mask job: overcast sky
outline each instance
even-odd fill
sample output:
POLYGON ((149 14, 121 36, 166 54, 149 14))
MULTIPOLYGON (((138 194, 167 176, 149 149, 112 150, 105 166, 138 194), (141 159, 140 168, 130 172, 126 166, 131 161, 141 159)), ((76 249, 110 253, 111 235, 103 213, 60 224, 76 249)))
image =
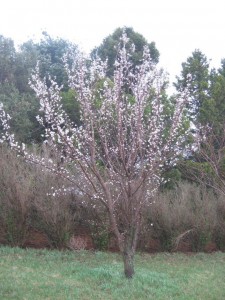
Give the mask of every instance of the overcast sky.
POLYGON ((103 38, 112 33, 117 27, 130 26, 136 31, 142 34, 149 42, 155 41, 157 49, 160 51, 160 64, 170 73, 173 81, 175 75, 179 75, 181 68, 181 63, 187 59, 195 49, 200 49, 208 58, 212 60, 212 66, 219 67, 221 59, 225 57, 225 4, 224 0, 189 0, 187 1, 177 0, 61 0, 2 0, 0 6, 0 34, 6 37, 11 37, 17 43, 21 43, 29 39, 39 38, 43 30, 47 31, 53 37, 62 37, 70 40, 78 44, 87 52, 102 42, 103 38))

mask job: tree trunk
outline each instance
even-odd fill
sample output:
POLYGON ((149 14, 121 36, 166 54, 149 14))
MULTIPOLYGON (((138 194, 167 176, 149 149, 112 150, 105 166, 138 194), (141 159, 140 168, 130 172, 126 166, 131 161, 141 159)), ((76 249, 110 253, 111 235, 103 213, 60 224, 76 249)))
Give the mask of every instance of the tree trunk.
POLYGON ((125 277, 130 279, 133 277, 134 273, 134 262, 135 244, 134 233, 132 229, 130 227, 124 236, 123 254, 124 268, 125 277))
POLYGON ((124 251, 123 255, 124 267, 124 271, 126 278, 131 279, 133 277, 134 273, 134 254, 132 250, 130 248, 128 251, 128 249, 124 251))
POLYGON ((108 209, 111 226, 111 228, 117 240, 120 252, 121 253, 123 257, 124 267, 124 271, 125 277, 131 279, 134 275, 134 256, 136 249, 137 242, 140 228, 141 221, 140 206, 138 209, 133 219, 132 219, 128 223, 126 217, 123 221, 123 225, 126 225, 122 234, 119 230, 118 228, 118 224, 114 214, 114 208, 110 197, 108 197, 109 201, 108 202, 108 209))

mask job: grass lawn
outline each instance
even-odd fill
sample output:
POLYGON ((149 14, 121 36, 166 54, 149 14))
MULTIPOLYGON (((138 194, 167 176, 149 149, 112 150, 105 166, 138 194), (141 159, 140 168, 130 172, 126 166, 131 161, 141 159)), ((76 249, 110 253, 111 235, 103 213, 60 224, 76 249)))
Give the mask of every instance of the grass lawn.
POLYGON ((200 253, 195 255, 175 254, 169 254, 165 253, 153 255, 145 254, 137 254, 135 259, 136 273, 134 279, 130 280, 125 279, 123 275, 123 267, 120 255, 116 254, 100 252, 89 252, 85 251, 73 252, 67 251, 27 250, 16 248, 0 247, 0 300, 10 299, 39 300, 43 299, 54 300, 85 299, 89 300, 100 299, 104 300, 117 299, 129 299, 178 300, 225 300, 225 253, 204 254, 200 253))

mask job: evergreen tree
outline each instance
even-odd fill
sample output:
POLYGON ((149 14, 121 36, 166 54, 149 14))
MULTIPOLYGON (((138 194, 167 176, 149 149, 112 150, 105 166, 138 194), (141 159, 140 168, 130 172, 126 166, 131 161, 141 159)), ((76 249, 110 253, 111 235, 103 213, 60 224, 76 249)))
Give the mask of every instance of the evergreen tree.
POLYGON ((187 61, 182 64, 182 68, 181 75, 176 77, 177 81, 174 85, 179 93, 180 92, 187 88, 190 96, 189 111, 191 121, 198 122, 200 117, 199 116, 200 111, 205 101, 209 99, 209 81, 210 77, 209 70, 209 63, 206 56, 199 50, 195 50, 192 54, 192 56, 188 57, 187 61))
POLYGON ((159 59, 159 52, 156 47, 154 42, 148 43, 146 39, 140 34, 134 31, 133 28, 128 27, 126 28, 118 28, 110 35, 105 38, 100 46, 97 47, 92 51, 91 56, 93 57, 97 55, 103 60, 108 60, 108 66, 107 75, 112 78, 113 74, 114 67, 113 65, 116 59, 118 51, 118 46, 120 42, 120 38, 123 32, 125 31, 129 39, 129 43, 128 48, 132 43, 135 47, 135 50, 131 57, 132 62, 134 66, 140 63, 143 52, 144 46, 148 46, 150 52, 151 58, 154 63, 158 63, 159 59))

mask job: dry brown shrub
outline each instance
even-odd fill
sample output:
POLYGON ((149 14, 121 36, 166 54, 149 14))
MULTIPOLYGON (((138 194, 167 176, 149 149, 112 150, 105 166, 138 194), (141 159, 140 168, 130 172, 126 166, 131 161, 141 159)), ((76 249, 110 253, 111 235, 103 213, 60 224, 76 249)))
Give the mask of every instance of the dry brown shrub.
POLYGON ((33 169, 34 181, 34 187, 33 191, 34 195, 33 200, 33 226, 39 230, 43 232, 48 236, 49 240, 54 248, 61 248, 66 247, 68 241, 74 230, 76 220, 77 216, 76 202, 76 198, 72 194, 65 195, 53 196, 54 190, 60 188, 62 184, 57 176, 51 173, 39 166, 35 166, 33 169))
MULTIPOLYGON (((194 251, 203 250, 207 243, 215 240, 215 233, 218 232, 218 226, 224 228, 225 223, 223 222, 221 217, 219 217, 218 212, 219 207, 225 200, 217 196, 212 190, 203 185, 198 185, 184 182, 179 184, 176 189, 159 193, 158 197, 149 210, 148 219, 148 228, 150 232, 149 234, 159 239, 162 245, 164 250, 174 250, 178 248, 180 243, 185 243, 187 248, 188 243, 194 251), (154 226, 149 226, 151 222, 154 226)), ((225 213, 221 214, 225 217, 225 213)))
MULTIPOLYGON (((103 250, 110 248, 110 243, 113 239, 107 219, 107 213, 102 206, 92 207, 86 199, 77 196, 73 193, 56 197, 47 194, 52 192, 51 187, 60 188, 63 184, 57 177, 39 166, 31 165, 26 163, 5 147, 1 146, 0 151, 0 243, 6 243, 19 246, 26 246, 31 231, 35 229, 39 233, 47 236, 50 246, 60 248, 67 247, 75 249, 84 249, 90 246, 90 242, 81 234, 82 228, 86 228, 95 248, 103 250)), ((174 190, 168 190, 160 193, 153 203, 146 209, 146 213, 139 242, 139 248, 150 251, 154 248, 165 250, 178 250, 187 251, 192 250, 196 251, 217 248, 225 251, 225 200, 224 195, 218 195, 206 186, 183 182, 178 185, 174 190)), ((45 151, 43 155, 50 155, 45 151)))
MULTIPOLYGON (((47 194, 52 192, 51 187, 57 188, 61 187, 61 183, 57 177, 39 166, 27 163, 23 159, 16 156, 16 154, 5 147, 0 147, 0 220, 2 235, 1 241, 4 235, 4 242, 12 245, 23 246, 27 239, 30 230, 36 229, 46 234, 53 247, 61 248, 66 245, 70 237, 74 230, 75 220, 78 216, 75 199, 74 195, 70 195, 58 197, 54 197, 47 194)), ((43 155, 49 155, 45 153, 43 155)))
POLYGON ((33 178, 30 172, 30 167, 26 164, 12 152, 5 147, 1 146, 0 149, 0 221, 2 229, 4 232, 5 242, 15 246, 22 246, 24 241, 26 237, 29 226, 30 220, 30 215, 33 196, 32 188, 33 182, 33 178))

